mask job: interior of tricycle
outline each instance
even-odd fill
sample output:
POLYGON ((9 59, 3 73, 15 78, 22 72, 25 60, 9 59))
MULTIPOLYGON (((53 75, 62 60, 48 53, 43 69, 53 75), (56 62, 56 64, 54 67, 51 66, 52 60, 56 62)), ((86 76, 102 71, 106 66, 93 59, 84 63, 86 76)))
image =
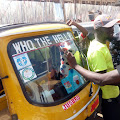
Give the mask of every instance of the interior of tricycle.
MULTIPOLYGON (((64 46, 65 44, 69 46, 69 44, 73 44, 75 49, 75 44, 72 42, 74 41, 66 41, 68 42, 64 42, 57 44, 41 49, 27 53, 27 54, 29 58, 36 75, 35 74, 36 78, 33 80, 27 81, 24 83, 25 85, 26 90, 30 98, 34 101, 41 103, 48 103, 56 101, 61 99, 73 92, 85 83, 85 81, 82 76, 81 76, 74 70, 70 68, 64 56, 64 54, 61 47, 62 45, 64 46), (71 81, 70 82, 70 77, 74 79, 74 84, 71 79, 71 81)), ((78 50, 74 55, 77 54, 79 54, 78 50)), ((77 51, 72 48, 71 51, 74 50, 74 52, 77 51)), ((77 47, 76 48, 77 50, 77 47)))
POLYGON ((5 95, 4 91, 1 79, 0 80, 0 95, 1 97, 4 93, 5 95))

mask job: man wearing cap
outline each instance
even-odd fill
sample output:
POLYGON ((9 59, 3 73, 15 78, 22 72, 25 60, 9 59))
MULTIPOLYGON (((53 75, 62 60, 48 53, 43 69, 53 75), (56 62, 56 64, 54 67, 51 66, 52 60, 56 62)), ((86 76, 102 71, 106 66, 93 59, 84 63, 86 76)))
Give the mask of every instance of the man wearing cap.
MULTIPOLYGON (((94 21, 95 37, 95 39, 93 41, 92 40, 88 49, 87 55, 89 66, 91 70, 91 71, 95 72, 104 73, 108 72, 114 69, 111 55, 106 45, 106 41, 108 40, 109 41, 112 39, 114 30, 113 29, 114 24, 115 24, 120 20, 116 19, 112 20, 111 16, 103 14, 98 16, 97 16, 94 21)), ((117 108, 118 104, 116 101, 117 101, 117 97, 119 96, 119 88, 118 86, 108 85, 104 85, 106 86, 101 86, 102 94, 102 111, 104 119, 105 120, 120 120, 120 118, 118 118, 118 112, 117 108)))
POLYGON ((106 43, 106 40, 111 40, 113 36, 113 25, 119 21, 118 19, 112 20, 110 16, 103 14, 98 16, 97 17, 94 22, 95 36, 95 40, 93 40, 90 44, 88 51, 88 60, 90 67, 91 70, 95 72, 99 72, 99 73, 95 73, 88 71, 76 64, 75 60, 74 56, 70 53, 68 52, 67 56, 66 56, 71 67, 72 67, 75 69, 82 75, 91 81, 95 82, 97 84, 101 85, 102 93, 102 110, 104 118, 104 120, 120 120, 120 104, 118 103, 119 99, 119 90, 118 86, 112 86, 120 83, 120 65, 117 70, 115 70, 114 69, 112 61, 112 58, 108 49, 105 43, 106 43), (114 70, 114 71, 113 72, 110 70, 114 70), (101 73, 105 73, 103 74, 99 74, 101 73), (74 59, 72 59, 73 57, 74 59), (112 72, 109 72, 110 71, 112 72), (106 73, 107 72, 109 73, 106 73), (106 86, 103 86, 104 85, 106 86))

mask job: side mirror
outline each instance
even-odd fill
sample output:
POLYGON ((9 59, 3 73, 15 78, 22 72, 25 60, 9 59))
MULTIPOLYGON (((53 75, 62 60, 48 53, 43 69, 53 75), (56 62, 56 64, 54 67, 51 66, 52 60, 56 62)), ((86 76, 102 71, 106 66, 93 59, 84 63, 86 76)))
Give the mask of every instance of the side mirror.
POLYGON ((7 76, 0 78, 0 79, 4 79, 9 77, 7 76))

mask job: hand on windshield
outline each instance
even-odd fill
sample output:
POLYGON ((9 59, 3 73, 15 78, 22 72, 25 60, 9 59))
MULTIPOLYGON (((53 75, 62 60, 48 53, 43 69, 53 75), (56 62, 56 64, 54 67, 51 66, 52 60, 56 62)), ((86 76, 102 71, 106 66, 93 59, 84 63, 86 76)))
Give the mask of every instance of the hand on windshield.
POLYGON ((66 50, 64 50, 64 54, 67 59, 68 63, 69 63, 70 67, 75 68, 75 67, 77 64, 77 63, 73 54, 70 52, 66 50))

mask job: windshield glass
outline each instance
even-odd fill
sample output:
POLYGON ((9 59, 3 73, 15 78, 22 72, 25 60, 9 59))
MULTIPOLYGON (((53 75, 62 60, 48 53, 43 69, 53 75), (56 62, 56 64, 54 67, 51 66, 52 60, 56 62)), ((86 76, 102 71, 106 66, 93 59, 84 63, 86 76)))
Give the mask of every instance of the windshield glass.
POLYGON ((41 103, 49 103, 57 101, 66 97, 73 93, 74 91, 78 90, 85 84, 85 80, 84 79, 78 72, 73 69, 71 69, 67 62, 66 58, 64 56, 63 49, 67 49, 73 53, 76 59, 78 64, 82 64, 81 60, 81 56, 79 51, 74 42, 73 43, 74 38, 71 32, 67 31, 65 31, 60 33, 50 34, 38 36, 33 37, 16 39, 9 43, 9 50, 12 62, 15 67, 14 68, 16 71, 18 75, 19 81, 21 81, 24 86, 26 92, 25 94, 34 102, 41 103))

